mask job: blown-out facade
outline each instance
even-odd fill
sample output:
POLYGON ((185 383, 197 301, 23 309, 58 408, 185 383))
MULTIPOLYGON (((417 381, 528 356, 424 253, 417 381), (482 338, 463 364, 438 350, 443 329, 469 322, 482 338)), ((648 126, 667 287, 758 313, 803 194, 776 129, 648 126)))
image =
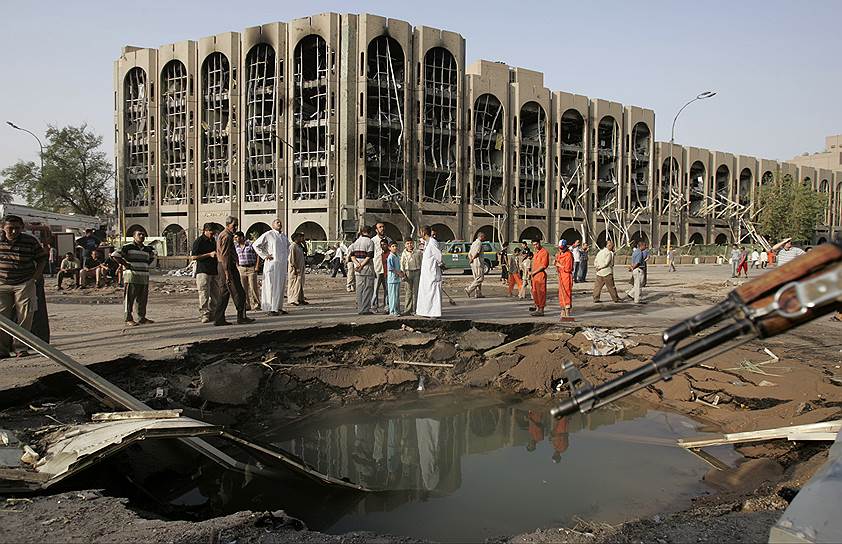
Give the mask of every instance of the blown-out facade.
POLYGON ((828 214, 816 238, 830 238, 842 224, 842 170, 823 169, 655 141, 655 113, 651 109, 547 89, 539 72, 482 60, 466 66, 465 41, 459 34, 372 15, 326 13, 287 22, 277 22, 153 49, 126 46, 115 64, 115 139, 120 210, 123 230, 142 228, 151 235, 168 237, 171 254, 181 254, 205 222, 221 223, 228 214, 238 217, 243 231, 260 233, 277 217, 312 240, 332 240, 352 235, 362 223, 383 220, 394 238, 408 237, 422 224, 435 225, 442 239, 471 238, 481 229, 494 239, 586 237, 600 244, 607 238, 664 242, 671 231, 674 243, 724 243, 746 235, 739 218, 752 216, 759 188, 778 172, 790 174, 828 194, 828 214), (673 197, 671 222, 666 208, 671 185, 673 197))

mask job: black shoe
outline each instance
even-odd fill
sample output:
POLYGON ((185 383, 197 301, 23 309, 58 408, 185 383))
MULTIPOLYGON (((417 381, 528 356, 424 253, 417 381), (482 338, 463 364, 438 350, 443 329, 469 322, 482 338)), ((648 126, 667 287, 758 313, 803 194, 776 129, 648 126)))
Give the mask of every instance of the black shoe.
POLYGON ((237 324, 249 324, 255 322, 255 320, 246 316, 242 316, 237 318, 237 324))
POLYGON ((213 322, 214 326, 228 326, 232 325, 232 323, 227 321, 222 321, 220 322, 213 322))
POLYGON ((269 311, 268 314, 268 316, 272 316, 273 317, 281 315, 276 311, 269 311))

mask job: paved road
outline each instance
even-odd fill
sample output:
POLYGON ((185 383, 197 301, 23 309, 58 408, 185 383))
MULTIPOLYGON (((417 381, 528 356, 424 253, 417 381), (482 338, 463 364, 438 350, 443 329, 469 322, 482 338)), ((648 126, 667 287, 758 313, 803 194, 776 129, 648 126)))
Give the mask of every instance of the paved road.
MULTIPOLYGON (((261 312, 251 312, 258 321, 246 326, 216 327, 200 323, 197 318, 195 289, 190 278, 156 277, 147 315, 156 323, 127 329, 123 327, 120 293, 112 290, 57 293, 48 285, 48 299, 54 345, 86 365, 132 355, 150 359, 171 358, 177 346, 210 339, 245 337, 269 330, 283 330, 341 323, 373 323, 393 319, 387 316, 358 316, 355 311, 354 295, 344 292, 344 281, 321 275, 308 275, 306 291, 310 306, 290 309, 288 316, 270 317, 261 312)), ((592 282, 577 284, 574 289, 574 314, 578 325, 660 328, 693 314, 731 289, 730 266, 688 265, 671 274, 662 266, 651 266, 645 296, 649 304, 611 303, 605 292, 602 297, 606 302, 594 304, 591 299, 592 282)), ((528 310, 529 303, 507 297, 497 275, 486 279, 485 299, 467 299, 462 289, 470 282, 469 276, 448 274, 445 279, 446 288, 457 304, 451 306, 445 299, 443 320, 471 320, 498 323, 539 322, 558 322, 557 290, 551 287, 546 317, 540 318, 530 317, 528 310)), ((61 369, 53 363, 36 355, 1 362, 5 371, 0 374, 0 391, 28 384, 41 377, 61 369)), ((617 266, 617 281, 621 289, 628 288, 627 280, 629 273, 617 266)), ((551 276, 550 287, 556 282, 551 276)))

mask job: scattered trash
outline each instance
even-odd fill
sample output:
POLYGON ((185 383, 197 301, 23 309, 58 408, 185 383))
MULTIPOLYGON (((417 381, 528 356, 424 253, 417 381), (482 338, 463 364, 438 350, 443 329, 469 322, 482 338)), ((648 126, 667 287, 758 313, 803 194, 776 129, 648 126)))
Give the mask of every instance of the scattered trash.
POLYGON ((404 330, 408 332, 417 332, 413 328, 407 325, 403 324, 402 324, 400 328, 402 330, 404 330))
POLYGON ((164 276, 173 277, 181 277, 192 276, 194 268, 192 263, 187 266, 183 268, 170 270, 165 273, 164 272, 164 276))
POLYGON ((800 415, 802 414, 813 410, 813 408, 811 404, 807 402, 801 402, 796 409, 796 415, 800 415))
POLYGON ((582 333, 592 344, 591 349, 586 352, 587 355, 598 356, 605 356, 618 353, 622 353, 626 348, 637 346, 637 342, 623 338, 619 330, 604 330, 592 328, 583 328, 582 333))
POLYGON ((418 385, 417 387, 417 391, 424 391, 425 387, 424 386, 425 380, 424 376, 421 376, 419 379, 418 385))
POLYGON ((758 384, 758 386, 763 387, 770 387, 777 386, 777 384, 766 380, 761 380, 758 384))
POLYGON ((28 445, 24 445, 23 448, 24 452, 20 459, 23 464, 34 466, 37 464, 40 458, 39 454, 35 451, 28 445))

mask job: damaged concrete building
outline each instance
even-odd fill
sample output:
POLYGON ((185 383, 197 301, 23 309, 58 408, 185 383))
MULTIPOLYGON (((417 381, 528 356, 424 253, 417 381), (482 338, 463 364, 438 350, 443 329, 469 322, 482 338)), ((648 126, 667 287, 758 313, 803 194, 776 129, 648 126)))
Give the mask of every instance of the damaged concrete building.
POLYGON ((441 239, 471 239, 481 229, 493 240, 527 239, 538 234, 546 240, 586 238, 601 244, 608 238, 666 243, 668 232, 667 202, 674 202, 671 235, 674 243, 725 244, 746 233, 736 216, 755 213, 758 190, 778 173, 788 173, 828 194, 828 212, 815 241, 829 238, 842 230, 842 165, 820 168, 679 145, 655 141, 655 114, 651 109, 547 89, 540 72, 482 60, 466 66, 465 40, 456 33, 367 14, 324 13, 287 22, 277 22, 156 48, 125 47, 114 67, 115 140, 120 209, 124 231, 140 228, 169 240, 171 256, 183 253, 204 222, 222 223, 226 215, 238 216, 242 229, 253 236, 269 228, 273 217, 282 217, 289 231, 300 230, 311 240, 334 240, 354 235, 360 224, 384 220, 390 236, 400 239, 414 234, 420 224, 435 225, 441 239))

